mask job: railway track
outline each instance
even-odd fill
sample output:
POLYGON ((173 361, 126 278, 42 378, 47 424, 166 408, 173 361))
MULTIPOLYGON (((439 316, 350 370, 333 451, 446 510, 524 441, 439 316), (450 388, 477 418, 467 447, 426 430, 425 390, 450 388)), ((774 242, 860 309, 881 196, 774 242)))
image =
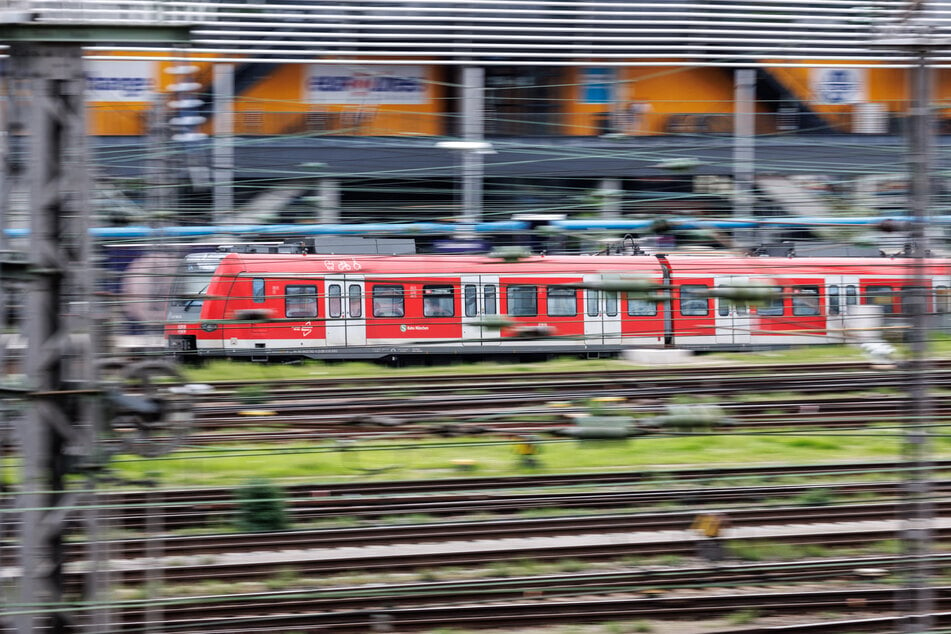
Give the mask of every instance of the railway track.
MULTIPOLYGON (((343 611, 355 615, 361 612, 380 617, 394 608, 494 604, 503 601, 512 602, 590 599, 621 594, 648 599, 661 597, 679 589, 705 590, 748 585, 769 586, 784 585, 835 580, 855 583, 864 580, 862 571, 875 570, 887 575, 900 567, 901 562, 895 556, 857 559, 821 560, 781 564, 729 564, 717 567, 639 570, 452 581, 298 589, 290 591, 247 593, 227 596, 151 599, 150 607, 161 611, 163 618, 172 623, 191 623, 193 628, 222 627, 221 619, 256 618, 258 627, 267 624, 266 616, 298 612, 343 611)), ((126 632, 145 625, 146 615, 145 606, 132 604, 121 611, 119 618, 126 632)), ((948 562, 948 557, 937 557, 935 565, 948 562)))
MULTIPOLYGON (((657 512, 478 521, 436 521, 407 525, 393 524, 378 526, 254 533, 165 536, 158 538, 171 556, 255 552, 288 549, 340 548, 385 544, 455 541, 465 539, 488 540, 593 533, 620 533, 630 531, 668 531, 689 529, 697 511, 672 512, 657 512)), ((733 526, 770 526, 834 521, 847 522, 889 520, 894 518, 902 508, 897 502, 809 507, 732 508, 729 513, 733 526)), ((101 541, 113 558, 138 558, 147 556, 150 545, 150 538, 101 541)), ((934 504, 936 514, 951 514, 951 500, 942 500, 934 504)), ((72 558, 79 559, 86 544, 72 544, 72 558)), ((734 502, 744 499, 742 489, 733 498, 734 502)), ((702 504, 706 497, 702 494, 696 497, 702 504)))

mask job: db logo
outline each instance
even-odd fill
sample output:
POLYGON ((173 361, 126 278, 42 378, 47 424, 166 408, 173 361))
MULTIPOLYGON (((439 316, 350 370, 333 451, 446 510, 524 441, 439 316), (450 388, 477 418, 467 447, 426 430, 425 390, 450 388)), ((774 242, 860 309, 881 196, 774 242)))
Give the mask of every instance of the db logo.
POLYGON ((407 331, 407 327, 405 324, 401 324, 400 327, 400 331, 405 333, 407 331))

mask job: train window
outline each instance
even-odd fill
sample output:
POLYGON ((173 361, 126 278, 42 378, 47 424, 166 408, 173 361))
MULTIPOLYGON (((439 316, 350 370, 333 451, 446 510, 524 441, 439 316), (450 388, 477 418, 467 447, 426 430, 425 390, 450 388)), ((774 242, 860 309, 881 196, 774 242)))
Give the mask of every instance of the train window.
POLYGON ((373 306, 373 317, 404 317, 404 290, 402 285, 377 285, 372 288, 373 306))
POLYGON ((450 285, 423 285, 423 314, 427 317, 447 317, 454 316, 455 312, 454 307, 454 288, 450 285))
POLYGON ((840 289, 838 285, 830 285, 828 289, 829 307, 829 315, 837 315, 841 314, 841 304, 840 289))
POLYGON ((464 306, 465 316, 470 317, 478 315, 477 292, 477 287, 474 285, 464 285, 464 306))
POLYGON ((362 317, 363 300, 362 295, 362 290, 359 284, 351 284, 348 289, 349 297, 349 316, 352 318, 358 318, 362 317))
POLYGON ((318 316, 317 293, 316 286, 310 285, 288 285, 285 289, 285 316, 289 318, 309 318, 318 316))
POLYGON ((901 289, 901 309, 903 314, 908 315, 916 314, 911 304, 917 303, 921 304, 921 312, 928 314, 931 310, 929 292, 927 288, 919 286, 908 286, 901 289))
POLYGON ((725 298, 720 298, 718 301, 718 314, 721 316, 728 316, 730 313, 730 302, 725 298))
POLYGON ((550 316, 573 316, 577 315, 577 293, 576 289, 549 286, 547 289, 547 314, 550 316))
POLYGON ((265 303, 265 280, 262 278, 252 278, 252 298, 254 303, 265 303))
POLYGON ((792 290, 792 311, 794 316, 811 316, 820 314, 819 297, 819 291, 818 286, 795 286, 792 290))
POLYGON ((778 286, 773 289, 775 293, 770 300, 757 308, 757 314, 761 316, 782 316, 784 313, 783 287, 778 286))
POLYGON ((878 305, 883 307, 884 314, 893 314, 894 310, 893 302, 894 294, 891 286, 881 285, 871 285, 866 288, 865 303, 871 305, 878 305))
POLYGON ((709 307, 707 298, 705 294, 708 288, 707 285, 682 285, 680 288, 680 311, 683 316, 705 316, 709 314, 709 307))
POLYGON ((342 316, 342 287, 338 284, 330 284, 327 289, 328 301, 328 317, 333 318, 338 318, 342 316))
POLYGON ((655 316, 657 313, 657 303, 628 295, 627 300, 627 314, 630 316, 655 316))
POLYGON ((600 292, 596 289, 586 289, 586 311, 589 316, 597 316, 600 314, 599 309, 599 300, 600 292))
POLYGON ((537 287, 526 285, 516 285, 508 287, 508 314, 512 316, 537 316, 537 287))
POLYGON ((619 300, 617 291, 605 291, 605 312, 606 316, 613 317, 618 315, 618 308, 619 300))
POLYGON ((858 302, 857 294, 857 290, 855 285, 847 285, 845 288, 846 306, 852 305, 856 305, 858 302))
POLYGON ((936 304, 936 311, 939 313, 947 313, 951 312, 951 295, 947 286, 935 286, 936 304))
POLYGON ((484 286, 483 292, 484 296, 484 314, 489 315, 497 314, 497 292, 495 284, 489 284, 484 286))

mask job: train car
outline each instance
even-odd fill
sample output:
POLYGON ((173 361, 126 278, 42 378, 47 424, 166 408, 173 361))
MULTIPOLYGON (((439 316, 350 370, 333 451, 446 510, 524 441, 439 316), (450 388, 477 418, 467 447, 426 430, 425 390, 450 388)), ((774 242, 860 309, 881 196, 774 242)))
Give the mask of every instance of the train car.
POLYGON ((924 298, 926 313, 948 313, 951 270, 947 261, 934 259, 925 262, 925 283, 919 284, 913 259, 740 257, 735 255, 533 256, 512 263, 484 256, 414 255, 410 256, 221 253, 188 255, 174 286, 165 335, 170 350, 201 357, 242 357, 263 360, 286 357, 341 359, 446 355, 613 354, 630 347, 678 347, 709 350, 842 342, 847 339, 849 304, 879 304, 886 315, 905 316, 911 298, 924 298), (723 290, 744 285, 771 288, 766 303, 750 305, 723 297, 723 290))

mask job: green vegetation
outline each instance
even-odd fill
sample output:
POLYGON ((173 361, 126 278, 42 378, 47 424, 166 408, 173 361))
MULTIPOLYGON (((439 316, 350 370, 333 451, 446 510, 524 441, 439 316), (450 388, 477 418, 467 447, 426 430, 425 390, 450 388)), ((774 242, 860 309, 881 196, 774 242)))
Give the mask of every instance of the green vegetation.
MULTIPOLYGON (((280 482, 307 482, 365 479, 405 480, 463 476, 456 466, 460 460, 474 461, 480 466, 473 476, 517 475, 524 472, 513 459, 513 441, 480 437, 445 440, 369 441, 348 443, 345 452, 332 440, 303 443, 206 447, 185 449, 154 459, 120 455, 111 463, 118 475, 127 480, 141 480, 149 473, 160 473, 161 486, 213 485, 230 487, 246 481, 248 474, 280 482)), ((794 431, 696 434, 686 434, 674 437, 650 436, 619 442, 582 443, 573 439, 543 439, 544 462, 536 471, 540 473, 572 473, 634 470, 663 473, 672 469, 742 464, 747 466, 803 463, 808 464, 883 460, 894 460, 900 456, 901 433, 890 428, 802 433, 794 431)), ((951 456, 951 437, 941 427, 934 430, 934 456, 951 456)))
POLYGON ((281 489, 265 479, 254 478, 237 491, 238 505, 237 528, 242 531, 251 532, 263 532, 281 530, 288 527, 288 519, 285 507, 284 495, 281 489))

